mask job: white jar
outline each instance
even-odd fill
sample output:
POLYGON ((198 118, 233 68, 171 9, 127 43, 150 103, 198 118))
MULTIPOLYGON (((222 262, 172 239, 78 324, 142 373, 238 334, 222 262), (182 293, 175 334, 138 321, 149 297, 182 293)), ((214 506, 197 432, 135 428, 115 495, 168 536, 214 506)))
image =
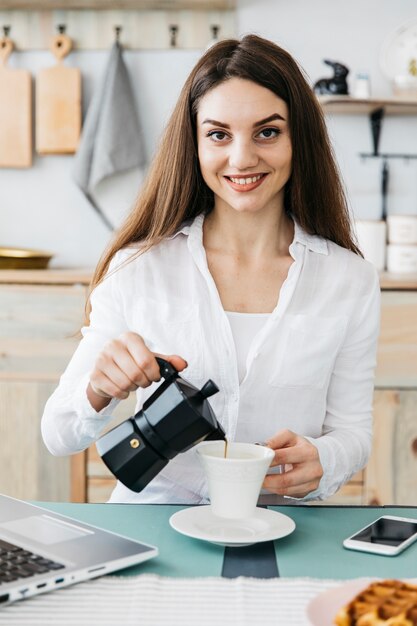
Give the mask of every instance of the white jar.
POLYGON ((417 244, 417 215, 391 215, 387 217, 388 229, 388 242, 394 244, 417 244))
POLYGON ((369 99, 371 96, 370 80, 369 76, 367 72, 360 72, 356 74, 354 83, 353 96, 354 98, 363 99, 369 99))
POLYGON ((417 273, 417 245, 403 245, 391 244, 387 246, 387 268, 389 272, 396 273, 417 273))
POLYGON ((375 266, 378 271, 383 271, 385 268, 386 244, 386 222, 382 220, 355 220, 355 228, 359 247, 363 254, 365 259, 369 261, 375 266))

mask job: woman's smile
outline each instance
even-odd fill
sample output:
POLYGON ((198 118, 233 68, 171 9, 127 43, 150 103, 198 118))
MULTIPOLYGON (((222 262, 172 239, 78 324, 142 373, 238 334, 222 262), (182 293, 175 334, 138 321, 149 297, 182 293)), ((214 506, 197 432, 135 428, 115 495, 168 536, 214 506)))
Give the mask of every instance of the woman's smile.
POLYGON ((260 186, 265 179, 268 174, 262 173, 263 174, 241 175, 236 175, 224 176, 225 179, 232 188, 233 189, 238 192, 246 192, 251 191, 255 189, 260 186))

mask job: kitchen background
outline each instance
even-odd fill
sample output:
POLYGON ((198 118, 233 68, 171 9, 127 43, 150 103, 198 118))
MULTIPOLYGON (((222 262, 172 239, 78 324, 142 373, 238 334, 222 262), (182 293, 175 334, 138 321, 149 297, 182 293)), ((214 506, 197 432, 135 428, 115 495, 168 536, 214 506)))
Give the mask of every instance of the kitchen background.
MULTIPOLYGON (((349 68, 348 83, 353 94, 358 73, 369 75, 371 98, 385 100, 393 98, 392 82, 381 66, 381 54, 401 26, 406 23, 407 45, 417 46, 417 5, 415 0, 286 0, 117 0, 130 10, 111 10, 112 0, 68 0, 60 6, 89 6, 89 10, 46 10, 60 4, 60 0, 0 0, 0 40, 3 26, 11 26, 10 37, 17 45, 6 66, 30 71, 34 93, 41 70, 57 63, 48 47, 58 24, 65 24, 75 48, 63 61, 64 66, 81 69, 83 117, 103 80, 115 34, 114 27, 121 24, 120 42, 125 48, 124 57, 133 87, 133 95, 142 133, 143 153, 148 164, 187 74, 212 38, 211 25, 219 25, 221 38, 253 32, 272 39, 295 55, 312 83, 333 73, 323 62, 326 57, 343 63, 349 68), (177 47, 171 47, 171 24, 178 24, 177 47), (131 11, 138 4, 147 10, 131 11), (165 10, 151 10, 156 4, 165 10)), ((115 482, 97 455, 95 448, 66 459, 50 456, 41 439, 39 424, 44 406, 76 346, 91 272, 111 234, 73 180, 74 155, 39 155, 34 151, 32 166, 21 169, 0 166, 0 245, 44 249, 54 253, 49 270, 0 270, 0 493, 36 500, 106 501, 115 482)), ((335 504, 417 504, 417 271, 399 274, 381 273, 382 313, 374 404, 374 447, 370 463, 331 500, 335 504)), ((381 159, 362 159, 358 153, 374 151, 368 113, 380 105, 351 102, 346 106, 325 106, 326 118, 355 219, 382 225, 381 159)), ((387 107, 380 138, 379 152, 417 154, 417 95, 412 103, 387 107)), ((109 221, 116 226, 132 205, 146 168, 141 167, 106 178, 95 189, 95 199, 109 221)), ((417 160, 389 159, 387 214, 417 216, 417 160)), ((133 414, 134 395, 118 406, 118 420, 133 414)), ((417 233, 410 258, 417 264, 417 233)), ((0 112, 3 86, 0 73, 0 112)))
MULTIPOLYGON (((220 37, 254 32, 270 38, 290 51, 298 60, 307 73, 311 83, 322 77, 331 75, 331 69, 322 63, 324 58, 336 59, 351 68, 348 78, 350 89, 354 89, 355 76, 362 71, 369 75, 372 98, 392 97, 392 84, 381 70, 380 57, 383 43, 400 25, 417 18, 417 7, 414 0, 351 0, 348 5, 338 0, 237 0, 235 9, 223 12, 212 11, 207 19, 207 28, 200 30, 201 45, 196 48, 184 49, 184 42, 190 46, 188 29, 196 29, 192 19, 179 28, 177 49, 169 49, 168 24, 179 20, 174 11, 167 14, 165 29, 166 49, 131 49, 126 28, 121 34, 121 43, 126 42, 125 59, 133 85, 143 137, 144 153, 149 163, 161 132, 185 78, 210 39, 209 23, 221 23, 220 37)), ((39 248, 54 252, 51 267, 86 267, 94 265, 109 238, 109 232, 72 180, 73 155, 34 156, 32 167, 24 170, 0 168, 0 245, 39 248)), ((371 151, 372 138, 367 114, 330 114, 327 118, 337 157, 355 216, 361 219, 379 219, 381 211, 381 161, 377 159, 362 160, 357 153, 371 151)), ((77 49, 77 37, 85 44, 89 12, 79 14, 77 19, 69 19, 71 13, 56 10, 53 23, 71 24, 66 33, 74 40, 74 49, 64 61, 66 65, 80 68, 82 74, 83 112, 87 111, 93 93, 100 83, 108 59, 113 25, 123 23, 122 12, 101 13, 94 23, 109 30, 109 48, 104 50, 77 49)), ((97 199, 109 220, 116 226, 131 206, 143 175, 143 170, 136 169, 104 181, 97 189, 97 199)), ((393 214, 417 214, 417 161, 391 160, 387 208, 393 214)), ((34 80, 41 69, 53 65, 55 60, 50 51, 27 49, 29 42, 17 38, 23 12, 0 10, 0 26, 11 24, 10 38, 15 38, 18 50, 10 56, 8 67, 29 69, 34 80)), ((380 141, 380 151, 412 153, 417 151, 417 116, 385 116, 380 141)), ((94 45, 92 32, 89 46, 94 45)), ((135 47, 143 45, 136 40, 135 47)))

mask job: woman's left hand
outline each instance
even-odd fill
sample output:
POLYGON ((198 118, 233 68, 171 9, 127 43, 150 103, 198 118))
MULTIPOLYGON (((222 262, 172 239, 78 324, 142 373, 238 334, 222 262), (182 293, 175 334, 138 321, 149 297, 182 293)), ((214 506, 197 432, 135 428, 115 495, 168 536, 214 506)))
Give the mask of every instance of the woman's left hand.
POLYGON ((317 488, 323 475, 323 469, 321 465, 317 448, 306 439, 289 430, 281 430, 267 441, 266 445, 275 451, 275 457, 270 466, 281 465, 287 465, 286 472, 279 474, 267 475, 262 486, 275 494, 297 497, 303 497, 317 488))

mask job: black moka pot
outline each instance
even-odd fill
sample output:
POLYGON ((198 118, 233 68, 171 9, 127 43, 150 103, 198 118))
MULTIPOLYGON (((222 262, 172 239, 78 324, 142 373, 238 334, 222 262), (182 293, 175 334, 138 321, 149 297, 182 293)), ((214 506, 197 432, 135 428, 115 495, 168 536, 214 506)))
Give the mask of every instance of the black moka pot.
POLYGON ((161 470, 175 456, 203 440, 225 440, 225 433, 206 399, 220 390, 211 379, 200 390, 178 375, 178 371, 166 360, 156 357, 164 381, 145 403, 140 411, 101 437, 97 442, 97 450, 110 471, 127 487, 136 492, 140 492, 161 470))

